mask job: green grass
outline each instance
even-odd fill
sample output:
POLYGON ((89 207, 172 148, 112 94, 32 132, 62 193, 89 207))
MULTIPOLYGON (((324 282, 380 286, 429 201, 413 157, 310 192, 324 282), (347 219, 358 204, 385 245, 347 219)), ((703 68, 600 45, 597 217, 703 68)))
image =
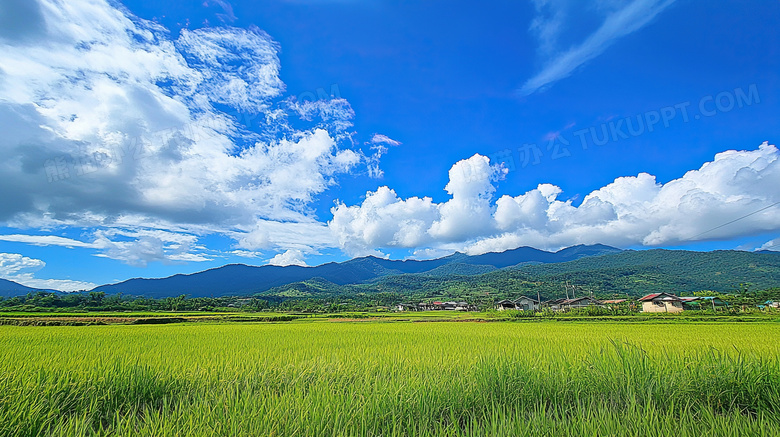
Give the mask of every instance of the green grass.
POLYGON ((0 311, 0 317, 99 317, 180 317, 187 316, 191 317, 208 316, 219 316, 242 315, 250 314, 253 315, 273 315, 278 313, 269 312, 255 313, 233 312, 207 312, 193 311, 187 312, 165 311, 73 311, 69 310, 60 312, 53 311, 51 312, 35 311, 31 312, 21 311, 0 311))
POLYGON ((296 315, 283 313, 261 312, 224 313, 194 312, 105 312, 61 313, 33 312, 26 313, 0 312, 0 325, 37 326, 75 326, 117 324, 160 324, 194 322, 266 322, 291 321, 296 319, 308 317, 307 315, 296 315))
POLYGON ((211 435, 279 436, 356 435, 603 435, 632 436, 779 435, 780 423, 780 323, 645 324, 610 322, 475 323, 471 322, 411 323, 344 322, 316 323, 300 320, 290 323, 127 325, 76 327, 30 327, 0 326, 0 436, 65 435, 190 436, 211 435))

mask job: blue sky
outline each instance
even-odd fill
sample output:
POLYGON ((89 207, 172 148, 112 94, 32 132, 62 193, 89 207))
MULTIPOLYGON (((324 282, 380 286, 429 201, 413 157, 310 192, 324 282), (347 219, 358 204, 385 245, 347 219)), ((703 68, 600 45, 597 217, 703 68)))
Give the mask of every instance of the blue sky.
POLYGON ((552 250, 576 244, 604 243, 624 248, 779 250, 780 235, 780 154, 776 147, 780 114, 780 42, 774 36, 780 4, 766 1, 720 2, 717 8, 684 0, 498 1, 485 4, 456 1, 401 2, 342 0, 113 2, 74 0, 64 5, 46 0, 1 0, 0 5, 0 229, 0 276, 31 286, 75 290, 134 277, 158 277, 198 271, 228 263, 313 265, 370 254, 401 259, 435 257, 458 251, 475 254, 527 245, 552 250))

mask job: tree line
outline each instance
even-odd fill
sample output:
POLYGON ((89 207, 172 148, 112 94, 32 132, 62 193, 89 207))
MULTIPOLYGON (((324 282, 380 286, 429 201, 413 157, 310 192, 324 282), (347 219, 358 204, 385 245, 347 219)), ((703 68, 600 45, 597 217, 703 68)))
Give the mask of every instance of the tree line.
MULTIPOLYGON (((275 311, 282 312, 331 313, 354 311, 367 311, 388 310, 400 303, 410 303, 452 300, 465 301, 482 311, 492 309, 495 302, 504 299, 517 299, 522 295, 537 298, 523 290, 474 286, 473 288, 461 287, 404 293, 397 291, 354 292, 346 294, 303 297, 285 297, 269 295, 210 297, 191 297, 184 295, 156 299, 118 294, 109 296, 103 292, 55 293, 39 291, 22 296, 7 298, 0 297, 0 311, 35 311, 63 312, 72 311, 110 311, 243 312, 275 311)), ((717 297, 726 302, 733 308, 754 308, 768 301, 780 301, 780 287, 756 291, 748 284, 742 284, 734 293, 724 293, 706 290, 685 294, 690 295, 717 297)), ((597 292, 592 295, 597 299, 611 299, 622 297, 633 301, 632 297, 597 292)), ((562 296, 550 293, 540 295, 543 300, 562 296)))

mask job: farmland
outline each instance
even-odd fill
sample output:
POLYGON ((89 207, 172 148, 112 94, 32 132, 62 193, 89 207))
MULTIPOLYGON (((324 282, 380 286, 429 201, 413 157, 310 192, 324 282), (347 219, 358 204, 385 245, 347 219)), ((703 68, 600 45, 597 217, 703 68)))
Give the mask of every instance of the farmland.
POLYGON ((780 323, 768 321, 736 322, 642 323, 559 321, 524 323, 341 321, 321 318, 278 323, 189 323, 153 325, 59 326, 0 326, 0 435, 351 435, 775 435, 780 433, 780 323))

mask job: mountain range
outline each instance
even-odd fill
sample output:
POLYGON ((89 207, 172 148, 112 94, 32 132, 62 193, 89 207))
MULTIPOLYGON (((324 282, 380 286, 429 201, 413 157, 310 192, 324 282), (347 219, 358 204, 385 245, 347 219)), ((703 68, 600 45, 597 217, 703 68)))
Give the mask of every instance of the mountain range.
POLYGON ((185 294, 195 297, 211 297, 233 295, 246 295, 264 292, 272 288, 316 278, 338 285, 344 285, 366 283, 383 277, 406 274, 423 274, 438 270, 435 274, 441 275, 444 266, 479 266, 483 270, 493 270, 521 264, 563 262, 589 256, 594 256, 620 252, 620 249, 602 245, 575 246, 555 252, 548 252, 529 247, 523 247, 499 253, 489 253, 473 256, 457 253, 441 258, 429 260, 390 260, 370 256, 357 258, 339 263, 332 262, 313 267, 291 266, 252 266, 233 264, 188 275, 177 275, 160 279, 131 279, 120 283, 100 286, 93 290, 111 294, 122 293, 158 298, 185 294))
POLYGON ((56 290, 40 289, 33 288, 22 285, 13 281, 8 280, 0 278, 0 297, 8 297, 26 295, 26 294, 39 291, 52 292, 59 293, 56 290))
MULTIPOLYGON (((637 295, 660 291, 679 293, 706 290, 724 292, 733 291, 747 283, 760 290, 780 286, 780 257, 777 252, 764 253, 737 251, 701 252, 657 249, 636 251, 619 249, 603 245, 579 245, 552 252, 526 247, 501 252, 470 256, 460 253, 432 260, 391 260, 368 256, 337 263, 333 262, 312 267, 232 264, 192 274, 180 274, 165 278, 153 279, 137 278, 96 287, 92 291, 159 298, 187 295, 194 297, 212 297, 238 295, 258 295, 273 299, 296 297, 329 297, 359 293, 389 292, 418 296, 444 296, 536 294, 550 298, 565 294, 562 284, 569 283, 583 292, 594 292, 603 294, 637 295)), ((0 280, 0 296, 22 295, 36 290, 5 280, 0 280)))
MULTIPOLYGON (((185 294, 195 297, 213 297, 235 295, 247 295, 263 292, 276 287, 317 278, 339 285, 357 284, 369 282, 385 276, 429 273, 435 276, 446 276, 459 273, 483 273, 507 267, 531 263, 552 263, 569 261, 584 257, 621 252, 618 248, 602 245, 579 245, 551 252, 528 247, 523 247, 498 253, 488 253, 473 256, 457 253, 441 258, 429 260, 390 260, 370 256, 357 258, 338 263, 334 262, 312 267, 294 266, 251 266, 240 264, 232 264, 192 274, 179 274, 164 278, 149 279, 145 278, 136 278, 113 284, 102 285, 90 290, 112 294, 118 293, 156 298, 177 296, 185 294)), ((0 296, 24 295, 35 290, 10 281, 0 282, 0 296)))

